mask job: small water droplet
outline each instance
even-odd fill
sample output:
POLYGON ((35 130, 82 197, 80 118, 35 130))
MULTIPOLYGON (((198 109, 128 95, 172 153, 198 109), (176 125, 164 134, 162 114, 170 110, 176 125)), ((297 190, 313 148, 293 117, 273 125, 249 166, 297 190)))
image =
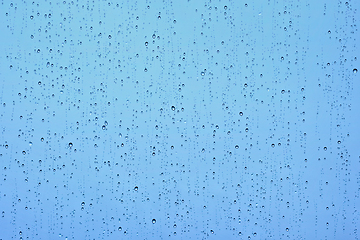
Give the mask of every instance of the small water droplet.
POLYGON ((152 223, 155 224, 156 223, 156 219, 152 219, 152 223))
POLYGON ((353 73, 357 73, 358 70, 355 68, 353 69, 353 73))

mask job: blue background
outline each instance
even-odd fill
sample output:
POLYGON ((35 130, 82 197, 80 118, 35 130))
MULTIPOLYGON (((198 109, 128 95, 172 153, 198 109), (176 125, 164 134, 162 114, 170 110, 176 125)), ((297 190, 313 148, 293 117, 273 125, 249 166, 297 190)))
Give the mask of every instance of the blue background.
POLYGON ((206 1, 194 0, 160 1, 2 1, 0 5, 0 119, 1 125, 0 146, 0 239, 359 239, 360 130, 359 125, 360 100, 359 67, 359 1, 245 1, 206 1))

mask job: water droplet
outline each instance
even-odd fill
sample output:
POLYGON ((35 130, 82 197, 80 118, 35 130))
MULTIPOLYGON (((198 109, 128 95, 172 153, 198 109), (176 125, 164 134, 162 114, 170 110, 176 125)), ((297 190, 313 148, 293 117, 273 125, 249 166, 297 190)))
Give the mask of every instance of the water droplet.
POLYGON ((171 109, 173 111, 175 111, 175 106, 172 106, 171 109))
POLYGON ((357 73, 358 70, 355 68, 353 69, 353 73, 357 73))
POLYGON ((327 147, 324 147, 325 152, 327 149, 327 147))
POLYGON ((26 153, 26 151, 22 151, 22 154, 25 155, 26 153))
POLYGON ((239 115, 242 116, 243 116, 243 112, 239 112, 239 115))
POLYGON ((237 145, 235 145, 235 149, 238 149, 240 147, 237 145))
POLYGON ((134 189, 136 191, 138 191, 138 187, 136 185, 134 189))
POLYGON ((73 143, 70 142, 69 145, 70 148, 73 147, 73 143))
POLYGON ((205 74, 205 72, 201 72, 201 76, 204 76, 205 74))
POLYGON ((84 206, 85 204, 85 202, 83 202, 82 201, 81 206, 84 206))
POLYGON ((119 226, 118 231, 121 231, 122 229, 122 227, 120 227, 119 226))
POLYGON ((152 223, 155 224, 156 223, 156 219, 152 219, 152 223))
POLYGON ((148 46, 148 42, 145 42, 145 46, 148 46))
POLYGON ((209 231, 212 233, 210 234, 214 234, 214 231, 213 230, 209 231))
POLYGON ((224 6, 224 10, 227 10, 227 6, 224 6))
POLYGON ((107 37, 110 39, 113 37, 110 35, 107 37))
POLYGON ((30 18, 31 20, 35 17, 31 15, 30 18))
POLYGON ((338 144, 342 144, 341 143, 340 139, 339 141, 337 141, 338 144))

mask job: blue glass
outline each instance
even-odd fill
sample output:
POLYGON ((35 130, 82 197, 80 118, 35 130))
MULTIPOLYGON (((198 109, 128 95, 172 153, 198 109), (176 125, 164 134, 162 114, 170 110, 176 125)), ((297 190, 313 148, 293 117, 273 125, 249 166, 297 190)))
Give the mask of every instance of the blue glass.
POLYGON ((0 124, 0 239, 292 239, 359 239, 360 151, 359 114, 360 110, 359 47, 359 1, 222 1, 179 0, 175 1, 50 1, 4 1, 0 2, 0 124))

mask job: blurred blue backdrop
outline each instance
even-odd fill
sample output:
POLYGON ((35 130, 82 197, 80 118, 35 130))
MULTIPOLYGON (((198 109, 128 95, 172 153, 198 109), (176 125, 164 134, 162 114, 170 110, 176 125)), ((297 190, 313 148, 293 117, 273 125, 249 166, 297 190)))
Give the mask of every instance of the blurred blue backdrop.
POLYGON ((14 1, 2 0, 0 4, 0 115, 1 128, 0 151, 0 239, 325 239, 359 239, 360 175, 360 113, 359 55, 359 1, 265 1, 222 0, 134 1, 14 1))

